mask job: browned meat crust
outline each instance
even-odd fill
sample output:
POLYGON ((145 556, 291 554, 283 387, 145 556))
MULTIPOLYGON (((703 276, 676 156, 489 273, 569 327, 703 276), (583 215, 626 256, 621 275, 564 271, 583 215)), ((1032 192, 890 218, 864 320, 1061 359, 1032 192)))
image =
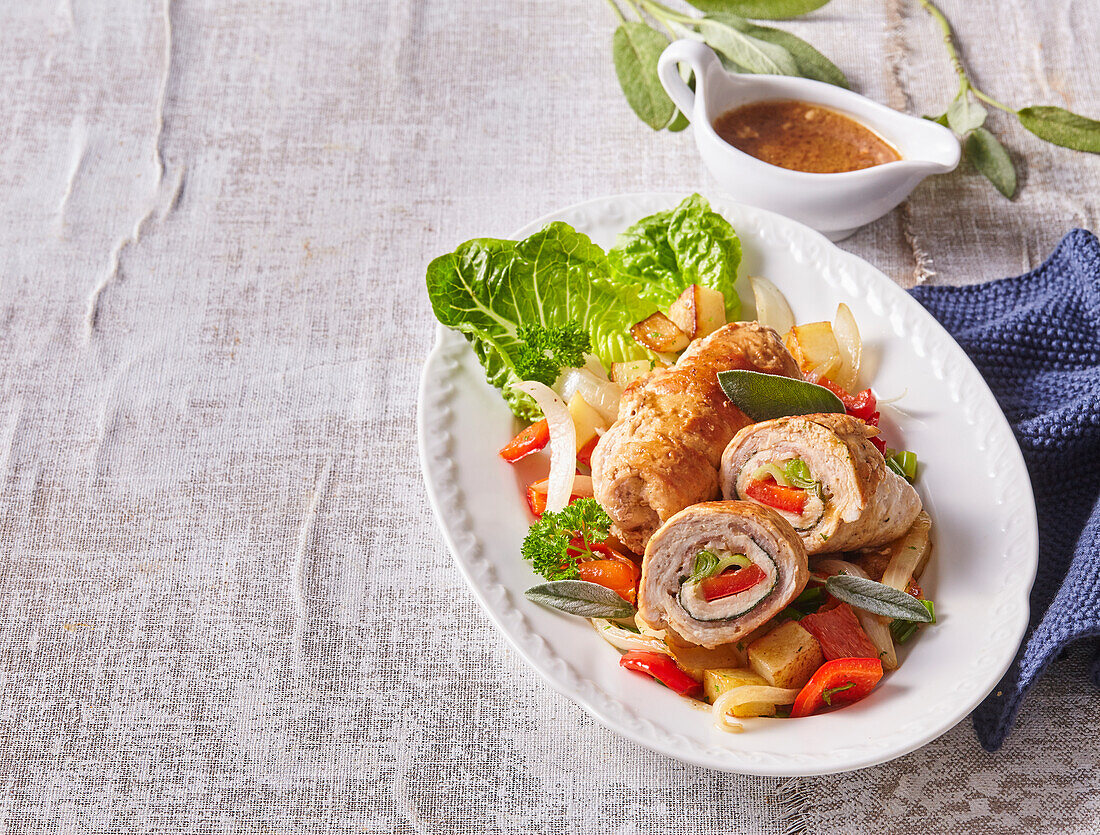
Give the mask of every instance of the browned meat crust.
POLYGON ((650 373, 634 382, 623 394, 617 420, 598 442, 591 461, 595 496, 614 521, 613 532, 628 547, 640 554, 659 525, 684 507, 718 497, 718 468, 722 452, 737 431, 751 422, 723 393, 716 378, 718 370, 743 369, 800 378, 798 367, 775 331, 752 321, 727 324, 707 337, 691 344, 675 366, 650 373))

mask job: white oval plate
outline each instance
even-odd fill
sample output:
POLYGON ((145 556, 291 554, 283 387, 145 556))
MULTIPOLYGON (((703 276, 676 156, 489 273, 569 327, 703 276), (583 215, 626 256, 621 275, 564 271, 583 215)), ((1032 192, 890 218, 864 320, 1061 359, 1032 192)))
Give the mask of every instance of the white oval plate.
MULTIPOLYGON (((840 300, 850 305, 865 341, 863 385, 872 385, 882 399, 905 392, 898 411, 883 410, 883 427, 889 445, 917 451, 922 465, 917 487, 934 521, 935 550, 921 586, 935 600, 939 624, 925 629, 903 648, 904 663, 865 700, 838 712, 799 720, 749 719, 744 733, 734 735, 715 730, 707 712, 652 681, 618 667, 619 653, 599 637, 586 621, 539 607, 522 596, 538 579, 519 555, 529 521, 522 492, 527 482, 544 474, 545 461, 507 465, 496 453, 519 427, 460 334, 441 328, 422 374, 418 418, 420 456, 429 497, 457 565, 494 624, 548 683, 608 728, 651 749, 702 767, 756 775, 812 775, 862 768, 903 755, 938 737, 966 716, 998 682, 1014 656, 1028 621, 1028 596, 1037 565, 1037 526, 1029 478, 1012 432, 986 384, 959 346, 915 300, 868 263, 839 249, 816 232, 776 214, 718 198, 710 202, 736 228, 745 250, 740 275, 766 275, 787 295, 798 322, 831 320, 840 300)), ((521 239, 553 220, 565 221, 607 249, 618 232, 645 215, 674 206, 683 195, 645 194, 596 199, 547 216, 514 233, 521 239)), ((741 295, 751 316, 751 291, 741 295)))

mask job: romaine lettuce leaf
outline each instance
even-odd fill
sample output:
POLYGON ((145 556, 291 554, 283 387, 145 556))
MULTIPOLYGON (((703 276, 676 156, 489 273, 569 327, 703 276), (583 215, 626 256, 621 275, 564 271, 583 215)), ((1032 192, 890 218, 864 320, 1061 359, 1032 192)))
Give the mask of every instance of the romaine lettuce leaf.
POLYGON ((527 420, 539 419, 541 411, 530 398, 509 388, 517 380, 515 361, 522 343, 517 334, 518 326, 535 322, 548 327, 578 321, 590 335, 592 350, 605 364, 648 357, 648 352, 630 336, 630 327, 655 311, 655 304, 641 299, 631 287, 618 286, 610 280, 611 268, 603 249, 565 223, 555 222, 521 242, 479 238, 464 243, 454 252, 433 260, 427 270, 427 290, 435 314, 440 322, 465 334, 492 384, 498 388, 516 415, 527 420))
POLYGON ((612 279, 618 286, 630 289, 665 310, 690 284, 700 284, 722 291, 726 303, 727 321, 737 321, 741 312, 741 304, 734 287, 741 258, 741 246, 737 234, 722 216, 711 210, 708 202, 697 193, 683 200, 674 210, 657 213, 641 220, 620 234, 608 257, 614 271, 612 279))

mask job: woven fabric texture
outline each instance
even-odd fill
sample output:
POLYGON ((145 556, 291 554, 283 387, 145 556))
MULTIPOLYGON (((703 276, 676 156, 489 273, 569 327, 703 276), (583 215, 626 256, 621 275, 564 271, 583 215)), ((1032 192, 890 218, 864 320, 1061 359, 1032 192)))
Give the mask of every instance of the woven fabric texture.
MULTIPOLYGON (((0 832, 608 833, 961 832, 1095 833, 1100 814, 1100 699, 1079 684, 1086 656, 1075 648, 1037 684, 1001 752, 983 752, 967 723, 901 760, 853 774, 788 781, 711 773, 667 760, 610 734, 539 680, 490 626, 455 569, 430 513, 418 467, 414 426, 418 377, 435 325, 423 288, 426 263, 471 236, 505 236, 543 214, 592 197, 627 192, 713 190, 688 133, 656 135, 630 113, 616 82, 609 45, 616 18, 603 0, 516 3, 503 0, 46 0, 0 3, 0 805, 0 832)), ((922 183, 906 204, 843 243, 900 283, 969 284, 1030 270, 1070 227, 1100 228, 1100 158, 1042 144, 1004 113, 989 116, 1021 170, 1020 196, 1006 201, 969 165, 922 183)), ((975 76, 993 97, 1015 104, 1056 104, 1100 115, 1100 7, 1070 0, 944 0, 975 76)), ((937 27, 915 0, 836 0, 802 20, 784 24, 842 66, 857 91, 914 114, 943 113, 956 87, 937 27)))
MULTIPOLYGON (((1039 523, 1040 563, 1031 598, 1031 621, 1019 657, 1003 681, 974 714, 974 725, 986 749, 999 749, 1033 683, 1070 642, 1100 636, 1100 241, 1088 231, 1076 230, 1066 236, 1048 260, 1027 275, 966 287, 917 287, 911 293, 943 323, 978 366, 1008 417, 1023 451, 1034 490, 1039 523)), ((1096 653, 1091 672, 1093 682, 1100 685, 1100 652, 1096 653)))

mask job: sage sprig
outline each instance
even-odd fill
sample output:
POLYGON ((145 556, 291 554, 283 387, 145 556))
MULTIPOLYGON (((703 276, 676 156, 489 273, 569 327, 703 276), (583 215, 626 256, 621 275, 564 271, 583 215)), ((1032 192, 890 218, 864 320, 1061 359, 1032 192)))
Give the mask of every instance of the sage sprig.
MULTIPOLYGON (((617 76, 627 101, 636 114, 654 130, 682 131, 689 123, 665 92, 657 77, 657 59, 670 40, 688 36, 706 42, 730 71, 800 76, 847 88, 849 84, 843 72, 813 46, 785 30, 753 23, 757 20, 783 20, 801 16, 825 6, 830 0, 687 0, 702 15, 682 13, 656 0, 606 0, 620 21, 612 39, 613 57, 617 76)), ((958 80, 957 92, 942 114, 930 118, 949 128, 961 138, 965 155, 979 172, 1007 198, 1015 196, 1018 176, 1011 156, 987 124, 988 106, 1013 115, 1028 132, 1052 144, 1080 151, 1100 153, 1100 121, 1050 105, 1032 105, 1017 109, 994 99, 976 86, 962 63, 949 20, 932 0, 918 0, 940 27, 947 53, 958 80)))
POLYGON ((1100 153, 1100 122, 1054 106, 1029 106, 1018 110, 991 97, 976 86, 963 65, 956 46, 952 29, 946 17, 931 0, 920 0, 921 4, 940 26, 946 50, 959 81, 957 93, 944 114, 936 119, 949 127, 964 140, 964 154, 985 177, 1007 198, 1014 197, 1017 184, 1016 172, 1010 156, 999 140, 985 125, 987 112, 982 102, 1017 117, 1023 127, 1040 138, 1053 144, 1076 150, 1100 153))
POLYGON ((655 130, 681 131, 689 124, 665 92, 657 76, 657 59, 670 41, 682 37, 693 37, 704 41, 717 53, 725 66, 735 72, 800 76, 848 88, 848 82, 842 71, 820 52, 797 36, 780 29, 754 25, 752 19, 778 20, 796 17, 825 5, 829 0, 693 0, 692 5, 704 13, 701 17, 679 12, 655 0, 607 0, 619 21, 612 40, 613 59, 617 77, 629 105, 640 119, 655 130), (629 19, 623 9, 638 19, 629 19))

